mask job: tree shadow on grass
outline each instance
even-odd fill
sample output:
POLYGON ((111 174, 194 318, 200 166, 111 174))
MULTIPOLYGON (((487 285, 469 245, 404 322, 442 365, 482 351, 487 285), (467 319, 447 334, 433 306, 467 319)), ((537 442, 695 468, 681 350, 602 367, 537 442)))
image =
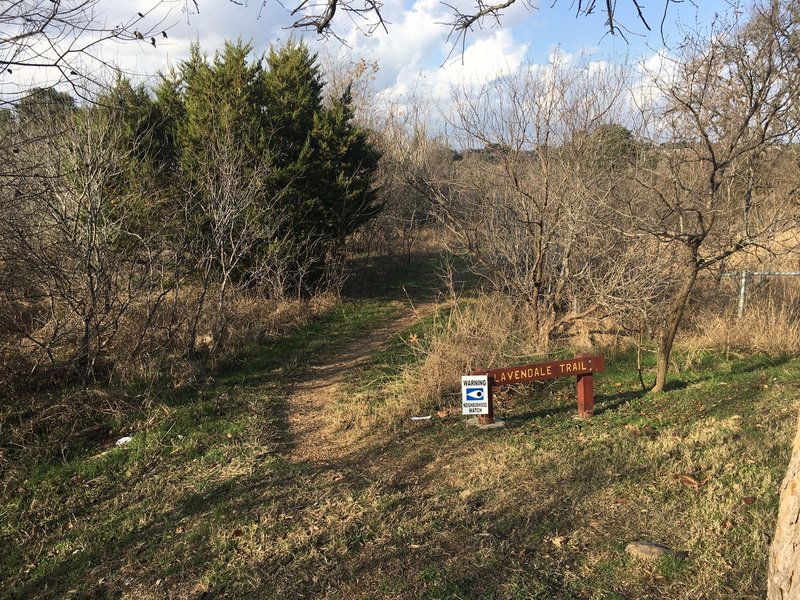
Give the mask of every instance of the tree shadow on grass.
MULTIPOLYGON (((667 381, 664 386, 664 392, 668 392, 680 390, 688 388, 690 384, 687 380, 683 379, 674 379, 674 378, 667 381)), ((691 383, 698 383, 704 379, 700 378, 691 383)))
POLYGON ((746 360, 737 361, 731 365, 730 372, 733 375, 746 374, 767 369, 775 368, 783 366, 795 358, 791 356, 787 355, 776 357, 772 357, 765 355, 760 355, 755 357, 751 357, 746 360))
POLYGON ((480 283, 478 277, 469 272, 463 258, 438 252, 415 252, 409 262, 398 256, 385 256, 353 259, 350 263, 351 275, 346 282, 341 293, 344 299, 367 298, 387 300, 405 299, 415 304, 428 301, 445 293, 446 288, 442 275, 442 267, 445 258, 449 258, 449 264, 455 268, 453 285, 462 295, 471 296, 480 283))
MULTIPOLYGON (((608 491, 632 495, 611 512, 599 511, 601 529, 610 520, 617 529, 606 542, 597 542, 612 560, 625 561, 619 536, 636 534, 640 518, 636 495, 653 477, 636 464, 616 464, 606 450, 615 441, 580 442, 568 434, 528 478, 522 477, 461 499, 459 489, 449 490, 442 473, 425 467, 443 454, 468 452, 472 445, 490 443, 498 436, 455 436, 455 424, 443 423, 406 432, 356 448, 342 459, 309 462, 291 459, 291 433, 276 451, 249 472, 211 482, 201 490, 185 489, 171 501, 170 507, 128 531, 117 530, 93 542, 84 552, 62 558, 43 575, 12 591, 11 597, 59 597, 84 580, 84 597, 113 597, 126 593, 125 575, 98 585, 99 579, 137 565, 139 584, 162 580, 164 596, 276 598, 342 596, 355 589, 360 596, 411 598, 476 598, 511 597, 510 589, 518 590, 517 597, 560 598, 589 597, 592 582, 571 580, 565 572, 582 567, 580 551, 554 548, 552 538, 576 531, 590 536, 601 504, 612 502, 608 491), (190 591, 199 580, 206 580, 206 590, 193 595, 190 591), (261 538, 247 537, 254 526, 261 538), (505 485, 528 486, 508 491, 505 485), (251 549, 239 547, 246 543, 258 544, 251 549), (381 531, 381 523, 395 524, 381 531)), ((596 417, 647 394, 640 390, 597 396, 596 417)), ((510 416, 509 421, 523 422, 575 412, 575 404, 566 402, 561 406, 510 416)), ((288 413, 286 401, 275 401, 275 427, 285 429, 288 413)), ((663 542, 681 546, 680 534, 661 529, 649 532, 663 542)))
POLYGON ((635 390, 622 392, 612 395, 600 395, 596 397, 593 415, 598 416, 604 413, 615 410, 627 403, 644 397, 650 392, 647 390, 635 390))
MULTIPOLYGON (((577 414, 577 399, 573 399, 573 403, 565 403, 536 410, 529 410, 519 413, 512 413, 498 418, 511 423, 524 423, 559 415, 577 414)), ((596 395, 593 416, 598 416, 606 412, 613 411, 628 402, 644 397, 648 391, 628 391, 610 395, 596 395)))
POLYGON ((525 423, 558 415, 564 415, 576 412, 575 405, 568 405, 564 405, 534 410, 529 410, 519 413, 513 413, 506 415, 495 415, 500 420, 505 421, 511 424, 520 423, 525 423))
MULTIPOLYGON (((211 570, 218 570, 223 580, 227 574, 223 549, 216 546, 214 540, 217 531, 230 532, 258 521, 259 509, 264 506, 283 506, 288 511, 297 509, 297 491, 294 483, 298 478, 319 476, 311 465, 291 464, 284 458, 293 448, 293 439, 286 425, 287 411, 285 401, 272 402, 271 417, 279 439, 274 452, 252 462, 250 475, 236 475, 220 481, 211 480, 199 491, 191 485, 177 486, 170 481, 168 497, 153 496, 152 487, 159 484, 162 471, 157 471, 137 480, 106 483, 108 489, 97 495, 69 498, 69 507, 47 524, 46 547, 70 547, 70 539, 80 539, 80 547, 73 552, 58 552, 38 559, 32 573, 8 584, 3 596, 13 598, 64 598, 72 590, 78 590, 78 597, 101 598, 132 594, 128 585, 148 583, 154 591, 156 580, 163 580, 165 598, 171 585, 180 596, 202 597, 189 591, 211 570), (76 538, 67 531, 76 523, 76 538)), ((204 461, 194 461, 197 469, 203 469, 204 461)), ((175 465, 170 463, 162 469, 168 473, 175 465)), ((221 584, 211 584, 211 596, 215 587, 225 587, 221 584)))

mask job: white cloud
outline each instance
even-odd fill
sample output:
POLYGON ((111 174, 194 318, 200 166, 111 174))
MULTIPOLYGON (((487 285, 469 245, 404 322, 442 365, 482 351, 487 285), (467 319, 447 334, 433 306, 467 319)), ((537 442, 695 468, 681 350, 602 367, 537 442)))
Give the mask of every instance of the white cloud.
POLYGON ((442 61, 442 53, 445 48, 446 33, 440 23, 448 18, 447 9, 437 0, 417 0, 409 9, 404 9, 402 0, 392 0, 384 5, 385 17, 388 22, 389 34, 379 30, 370 37, 364 37, 355 27, 349 32, 348 39, 352 48, 349 54, 379 61, 381 71, 377 85, 382 86, 396 83, 397 75, 400 71, 409 69, 417 71, 432 60, 442 61))
MULTIPOLYGON (((363 57, 380 65, 374 87, 383 99, 395 99, 414 92, 444 102, 450 95, 451 86, 466 83, 475 87, 520 67, 530 46, 515 39, 513 25, 528 14, 524 3, 518 2, 504 13, 502 29, 486 29, 469 32, 464 49, 452 47, 455 40, 448 41, 449 28, 444 24, 452 19, 452 11, 439 0, 415 0, 406 6, 404 0, 387 0, 381 9, 390 33, 379 30, 367 37, 354 26, 344 32, 344 23, 350 23, 344 15, 335 23, 349 47, 332 38, 323 42, 312 36, 306 38, 312 48, 336 52, 342 57, 354 62, 363 57)), ((191 43, 196 40, 210 55, 227 39, 252 40, 257 52, 265 51, 271 43, 281 43, 294 33, 285 29, 293 22, 289 11, 273 0, 261 7, 261 0, 254 0, 249 8, 221 0, 199 0, 200 12, 194 13, 192 0, 151 0, 148 6, 140 0, 98 0, 96 18, 105 29, 123 25, 130 34, 121 38, 108 40, 92 48, 92 58, 84 61, 75 70, 82 75, 89 74, 108 81, 109 74, 100 76, 102 63, 112 63, 134 79, 153 81, 158 72, 187 58, 191 43), (131 35, 134 30, 142 32, 144 39, 139 41, 131 35), (183 11, 187 6, 193 10, 191 15, 183 11), (149 41, 155 37, 155 48, 149 41)), ((47 85, 56 80, 59 75, 44 69, 31 67, 15 69, 12 77, 0 74, 0 96, 6 96, 35 85, 47 85)))
POLYGON ((641 61, 633 75, 634 79, 632 83, 630 93, 632 106, 642 110, 646 109, 650 111, 656 107, 663 96, 660 86, 674 78, 676 65, 675 61, 663 48, 641 61))
POLYGON ((378 97, 380 102, 393 106, 401 111, 405 110, 403 105, 421 100, 433 103, 436 112, 443 116, 449 114, 453 88, 465 89, 468 93, 488 84, 502 76, 518 71, 525 61, 528 45, 514 40, 510 30, 499 30, 491 33, 489 37, 479 37, 466 47, 463 56, 453 57, 443 66, 426 66, 421 59, 402 66, 397 70, 394 81, 380 92, 378 97))

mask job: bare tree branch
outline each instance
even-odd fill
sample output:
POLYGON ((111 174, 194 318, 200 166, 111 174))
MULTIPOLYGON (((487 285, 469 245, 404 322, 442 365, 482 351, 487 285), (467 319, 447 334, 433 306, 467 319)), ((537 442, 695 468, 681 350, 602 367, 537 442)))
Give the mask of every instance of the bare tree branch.
POLYGON ((44 2, 29 0, 20 0, 6 3, 0 10, 0 83, 5 84, 0 104, 12 104, 29 92, 28 86, 18 85, 8 81, 17 69, 34 68, 38 70, 36 78, 38 87, 54 87, 67 84, 78 97, 89 99, 97 88, 107 81, 107 71, 115 68, 96 51, 99 46, 108 42, 146 44, 156 46, 156 35, 161 39, 168 28, 167 20, 172 10, 177 7, 187 8, 188 0, 154 0, 150 8, 133 14, 126 20, 113 25, 109 24, 102 8, 101 0, 63 0, 44 2))
MULTIPOLYGON (((367 25, 364 30, 367 35, 371 34, 379 27, 388 33, 387 23, 381 13, 383 3, 377 0, 323 0, 315 2, 310 0, 301 0, 289 11, 292 16, 300 15, 291 27, 312 30, 322 36, 332 35, 338 37, 332 30, 334 19, 337 14, 348 14, 355 23, 367 25)), ((450 28, 450 38, 454 43, 454 48, 460 45, 463 50, 467 33, 475 27, 482 28, 486 19, 491 19, 493 26, 501 26, 503 11, 515 5, 519 0, 504 0, 494 3, 478 0, 471 9, 464 9, 445 1, 441 3, 452 11, 452 19, 439 23, 450 28)), ((617 18, 620 9, 614 0, 606 0, 602 11, 606 17, 606 28, 608 33, 625 38, 624 31, 629 30, 627 25, 617 18)), ((640 0, 628 0, 636 13, 636 20, 649 31, 651 30, 647 16, 649 12, 640 0)), ((596 0, 579 0, 577 4, 576 17, 591 17, 596 11, 596 0)), ((659 0, 663 3, 662 30, 670 5, 681 0, 659 0)), ((532 9, 536 7, 530 0, 521 0, 532 9)), ((269 0, 262 0, 262 10, 269 0)), ((554 7, 560 0, 555 0, 550 8, 554 7)))

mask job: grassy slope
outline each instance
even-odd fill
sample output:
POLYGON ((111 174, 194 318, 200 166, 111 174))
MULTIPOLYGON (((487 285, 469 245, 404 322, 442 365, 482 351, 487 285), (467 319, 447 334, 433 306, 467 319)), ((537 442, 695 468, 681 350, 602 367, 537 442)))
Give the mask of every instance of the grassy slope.
POLYGON ((44 460, 23 466, 12 482, 6 480, 2 509, 2 534, 9 542, 0 547, 1 579, 12 585, 12 597, 59 597, 72 588, 82 595, 144 584, 150 588, 157 579, 200 580, 200 588, 219 586, 229 576, 230 541, 242 534, 236 528, 244 525, 235 508, 238 504, 273 501, 270 481, 293 477, 302 466, 285 464, 280 450, 291 441, 284 439, 287 381, 301 371, 313 353, 354 336, 367 325, 391 317, 400 305, 366 301, 346 304, 319 321, 269 347, 257 348, 240 367, 232 365, 216 381, 200 389, 187 389, 161 395, 159 404, 123 416, 113 429, 136 432, 131 443, 121 448, 113 447, 113 438, 95 446, 72 449, 66 463, 53 453, 44 460), (256 495, 255 484, 265 495, 256 495))
POLYGON ((595 417, 585 423, 570 418, 575 408, 571 381, 524 389, 508 396, 498 414, 509 423, 505 431, 488 433, 465 430, 457 418, 424 424, 401 447, 416 476, 424 479, 422 509, 403 519, 416 525, 417 563, 426 566, 418 581, 389 576, 397 591, 413 587, 408 597, 597 598, 762 598, 765 590, 766 554, 778 501, 778 486, 787 463, 800 381, 800 360, 776 361, 757 357, 732 361, 711 354, 667 393, 652 395, 638 392, 633 357, 625 354, 610 361, 609 370, 597 378, 598 402, 595 417), (687 560, 665 559, 653 564, 642 563, 624 553, 626 542, 640 539, 660 542, 690 553, 687 560), (686 489, 673 477, 687 472, 709 481, 699 490, 686 489))
MULTIPOLYGON (((800 359, 774 360, 757 357, 735 360, 709 354, 665 394, 639 393, 632 355, 609 359, 609 370, 597 378, 597 415, 588 422, 574 421, 573 389, 569 380, 519 389, 504 399, 499 410, 509 427, 496 433, 467 430, 456 415, 355 438, 348 459, 334 463, 291 460, 292 439, 285 430, 289 380, 301 376, 310 364, 321 363, 368 329, 402 312, 401 276, 371 298, 348 302, 326 317, 271 346, 251 350, 246 361, 231 365, 208 387, 164 392, 159 401, 111 418, 115 431, 135 430, 133 443, 114 449, 113 438, 62 449, 41 433, 30 451, 11 454, 0 502, 0 595, 10 597, 312 597, 355 598, 763 598, 766 550, 777 506, 778 485, 787 461, 800 381, 800 359), (626 542, 646 538, 689 552, 688 558, 642 563, 624 554, 626 542), (689 472, 709 481, 698 491, 681 486, 673 475, 689 472)), ((389 382, 412 356, 398 338, 356 376, 348 377, 350 391, 381 401, 375 381, 389 382)), ((405 271, 405 281, 417 279, 429 265, 405 271)), ((6 413, 1 432, 20 426, 6 413)), ((124 390, 101 390, 108 396, 124 390)))

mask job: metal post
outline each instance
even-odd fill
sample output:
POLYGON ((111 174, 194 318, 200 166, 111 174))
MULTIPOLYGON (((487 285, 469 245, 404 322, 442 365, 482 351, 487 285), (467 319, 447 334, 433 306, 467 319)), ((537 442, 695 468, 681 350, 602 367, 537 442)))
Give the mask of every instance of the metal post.
POLYGON ((741 319, 743 316, 745 305, 746 292, 746 288, 748 272, 746 271, 742 271, 740 277, 740 285, 738 305, 737 314, 737 318, 741 319))
POLYGON ((488 403, 488 414, 478 416, 478 425, 490 425, 494 423, 493 398, 493 393, 494 381, 493 377, 489 374, 488 379, 487 399, 488 403))

